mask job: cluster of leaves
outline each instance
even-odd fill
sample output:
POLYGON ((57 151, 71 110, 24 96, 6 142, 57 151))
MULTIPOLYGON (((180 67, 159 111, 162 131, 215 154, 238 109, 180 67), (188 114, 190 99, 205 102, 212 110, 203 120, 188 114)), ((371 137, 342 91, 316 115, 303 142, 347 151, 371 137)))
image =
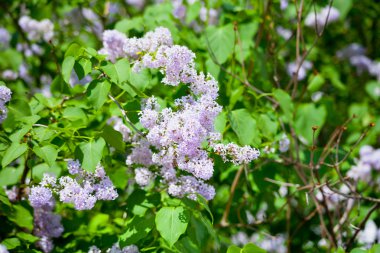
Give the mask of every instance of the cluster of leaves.
MULTIPOLYGON (((319 185, 340 182, 341 176, 329 163, 339 163, 338 171, 344 175, 355 163, 359 144, 379 145, 380 125, 379 81, 365 73, 360 75, 346 62, 336 58, 336 51, 353 42, 361 43, 373 59, 380 58, 377 14, 380 10, 374 1, 334 0, 331 4, 342 13, 338 21, 326 27, 322 36, 316 35, 315 29, 302 27, 302 20, 297 22, 299 2, 303 2, 302 17, 316 9, 330 4, 326 1, 292 1, 285 10, 281 10, 280 1, 272 0, 233 1, 223 0, 205 1, 205 7, 218 10, 218 24, 213 26, 199 20, 200 4, 188 5, 186 20, 179 20, 173 16, 173 4, 169 0, 159 4, 147 0, 142 9, 131 6, 124 1, 15 1, 0 3, 1 25, 12 34, 9 48, 0 50, 0 72, 7 70, 19 71, 20 66, 27 65, 30 79, 3 80, 13 93, 8 108, 8 118, 1 124, 0 141, 0 243, 17 252, 39 252, 35 245, 39 238, 33 235, 33 210, 27 200, 27 188, 40 181, 46 172, 59 176, 68 174, 66 169, 67 159, 79 159, 84 169, 93 172, 100 161, 120 194, 115 201, 100 202, 90 211, 76 211, 69 205, 58 203, 55 212, 60 214, 65 231, 55 242, 54 252, 87 252, 92 244, 102 249, 110 248, 117 241, 121 247, 136 244, 142 252, 267 252, 256 241, 239 244, 231 238, 239 232, 258 234, 262 237, 285 235, 287 252, 318 252, 330 250, 337 252, 379 252, 379 245, 368 250, 351 248, 356 244, 345 245, 358 229, 363 229, 373 203, 367 199, 379 197, 379 189, 361 181, 356 185, 360 194, 335 237, 341 236, 344 244, 342 248, 320 231, 321 222, 327 223, 327 232, 333 234, 333 227, 346 207, 346 201, 332 209, 312 201, 319 185), (217 101, 225 108, 216 120, 215 129, 221 133, 225 141, 254 146, 263 152, 260 161, 241 167, 222 162, 221 158, 213 155, 215 170, 212 182, 216 189, 216 198, 208 203, 199 196, 197 201, 170 198, 166 192, 150 188, 142 189, 133 184, 133 172, 125 163, 125 158, 131 147, 124 142, 122 135, 106 122, 113 116, 123 118, 123 110, 132 124, 138 126, 142 99, 152 95, 158 97, 161 105, 169 105, 187 91, 180 87, 168 87, 161 84, 161 72, 148 70, 134 74, 127 59, 120 59, 113 64, 97 52, 101 47, 101 37, 95 31, 94 20, 77 17, 73 13, 92 10, 103 29, 115 29, 128 35, 140 37, 158 26, 168 27, 176 44, 185 45, 195 52, 198 69, 212 74, 219 81, 220 95, 217 101), (40 55, 27 56, 16 49, 18 43, 31 44, 17 22, 25 10, 29 10, 32 17, 38 20, 46 18, 55 23, 55 36, 51 42, 37 42, 44 52, 40 55), (295 60, 297 51, 305 55, 314 65, 305 80, 297 81, 286 73, 286 64, 295 60), (285 41, 275 30, 279 25, 290 29, 293 35, 285 41), (291 140, 289 151, 282 153, 277 150, 284 135, 291 140), (16 201, 9 202, 6 191, 17 185, 16 201), (323 92, 323 97, 317 101, 310 99, 315 92, 323 92), (322 236, 330 240, 327 246, 319 245, 322 236), (53 80, 48 83, 41 80, 41 76, 49 76, 53 80), (200 22, 200 31, 192 26, 195 20, 200 22), (111 13, 110 3, 117 5, 117 11, 111 13), (287 187, 286 194, 279 194, 282 185, 287 187), (264 150, 272 148, 276 151, 265 154, 264 150), (47 85, 49 95, 41 93, 47 85), (319 208, 325 210, 318 217, 319 208), (319 166, 317 175, 313 171, 319 166)), ((369 214, 372 220, 380 221, 377 209, 369 214)))

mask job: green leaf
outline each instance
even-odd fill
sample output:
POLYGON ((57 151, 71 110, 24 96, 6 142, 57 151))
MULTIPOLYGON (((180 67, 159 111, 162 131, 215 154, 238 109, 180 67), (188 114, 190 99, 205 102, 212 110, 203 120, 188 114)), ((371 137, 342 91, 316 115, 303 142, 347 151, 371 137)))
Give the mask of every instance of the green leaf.
POLYGON ((293 120, 294 104, 293 106, 292 100, 289 94, 284 91, 280 89, 278 89, 273 92, 275 98, 279 103, 280 107, 282 110, 285 116, 289 122, 292 122, 293 120))
POLYGON ((369 253, 367 251, 359 248, 356 248, 354 249, 349 253, 369 253))
POLYGON ((380 96, 380 82, 376 81, 370 81, 366 83, 365 89, 369 96, 375 100, 379 100, 380 96))
POLYGON ((144 30, 144 21, 142 17, 135 17, 133 18, 123 19, 119 21, 115 24, 115 29, 123 33, 126 33, 133 29, 139 31, 139 32, 143 32, 144 30))
POLYGON ((327 114, 327 112, 324 106, 316 107, 315 104, 301 104, 297 109, 296 113, 295 130, 299 137, 303 137, 303 141, 307 144, 312 144, 312 138, 313 132, 312 127, 317 126, 321 129, 325 121, 327 114))
POLYGON ((10 202, 8 197, 5 192, 3 188, 0 188, 0 202, 1 202, 9 207, 11 207, 12 204, 10 202))
POLYGON ((74 42, 70 44, 70 45, 66 51, 64 57, 66 58, 71 56, 76 58, 84 53, 84 48, 82 46, 75 42, 74 42))
POLYGON ((45 173, 54 174, 55 176, 59 176, 61 173, 62 168, 56 163, 51 166, 50 166, 46 163, 42 163, 37 165, 32 168, 33 178, 34 179, 42 180, 43 176, 45 173))
POLYGON ((123 152, 125 152, 125 144, 121 133, 113 129, 114 128, 108 125, 105 125, 102 133, 102 137, 104 138, 106 142, 117 150, 123 152))
POLYGON ((23 166, 20 166, 16 168, 9 167, 3 168, 0 172, 0 186, 14 185, 15 184, 19 181, 23 172, 23 166))
POLYGON ((109 91, 110 91, 111 85, 109 81, 105 79, 101 80, 95 80, 91 82, 87 90, 87 95, 88 99, 95 109, 98 109, 102 107, 105 102, 106 102, 109 91))
POLYGON ((257 246, 252 243, 249 243, 245 245, 242 250, 242 253, 266 253, 268 252, 263 249, 257 246))
POLYGON ((234 132, 235 132, 239 139, 240 144, 244 145, 248 145, 252 144, 254 140, 258 135, 258 133, 256 125, 256 121, 246 109, 239 109, 231 112, 230 115, 231 126, 234 132))
POLYGON ((126 231, 119 238, 120 246, 122 247, 136 243, 147 236, 154 226, 154 217, 153 215, 149 213, 148 215, 142 216, 136 216, 131 219, 126 225, 126 231))
POLYGON ((198 1, 190 5, 189 6, 186 13, 186 23, 189 24, 193 21, 198 17, 202 6, 200 1, 198 1))
POLYGON ((52 145, 47 145, 40 148, 39 146, 35 146, 33 149, 33 150, 36 154, 38 156, 44 160, 49 166, 53 166, 57 157, 58 153, 58 150, 52 145))
POLYGON ((206 30, 206 39, 208 43, 210 54, 215 57, 218 63, 222 64, 232 55, 234 46, 234 32, 232 23, 227 25, 219 28, 213 27, 208 27, 206 30))
POLYGON ((182 253, 201 253, 202 251, 201 247, 193 242, 190 237, 185 236, 175 244, 175 248, 179 250, 182 253))
POLYGON ((157 229, 162 237, 168 242, 171 247, 174 243, 177 242, 180 236, 185 233, 189 220, 189 218, 185 211, 183 207, 179 206, 180 207, 164 207, 159 210, 156 215, 155 221, 157 229))
POLYGON ((93 234, 106 232, 108 230, 107 228, 107 224, 109 224, 109 215, 107 214, 102 213, 98 213, 94 215, 88 225, 88 230, 89 234, 93 234))
POLYGON ((334 0, 333 2, 333 6, 338 9, 340 14, 339 18, 342 20, 345 20, 346 17, 351 8, 352 8, 353 2, 352 0, 334 0))
POLYGON ((62 64, 62 74, 63 80, 67 83, 69 83, 72 70, 74 66, 75 62, 75 57, 71 56, 68 56, 67 58, 66 56, 62 64))
POLYGON ((16 234, 17 237, 24 241, 29 243, 33 243, 39 240, 40 238, 30 234, 24 232, 20 232, 16 234))
POLYGON ((267 115, 265 114, 261 114, 258 119, 258 126, 260 130, 260 131, 264 136, 268 138, 268 139, 273 137, 277 132, 278 126, 277 122, 272 119, 267 115))
POLYGON ((124 58, 119 60, 115 63, 115 67, 118 78, 119 83, 122 83, 128 80, 129 80, 131 73, 130 65, 128 59, 126 58, 124 58))
POLYGON ((29 210, 24 207, 20 205, 14 205, 13 207, 13 211, 9 217, 9 220, 13 221, 16 224, 21 227, 28 228, 26 229, 32 230, 33 228, 33 216, 29 210))
POLYGON ((320 89, 323 85, 325 83, 325 79, 324 78, 321 74, 316 74, 318 75, 313 75, 309 76, 312 77, 310 81, 310 77, 309 79, 309 83, 307 88, 310 92, 314 92, 320 90, 320 89))
POLYGON ((90 172, 94 172, 96 167, 100 161, 102 157, 102 153, 106 143, 105 143, 104 139, 100 137, 99 139, 95 141, 93 140, 87 143, 83 143, 79 145, 79 147, 82 153, 81 161, 82 163, 82 167, 86 170, 90 172))
POLYGON ((57 76, 53 81, 50 88, 51 92, 56 96, 60 96, 63 94, 71 94, 71 89, 69 85, 63 80, 61 76, 57 76))
POLYGON ((28 147, 28 146, 26 143, 20 144, 16 142, 15 142, 9 147, 5 153, 1 163, 3 168, 7 166, 9 164, 14 160, 22 155, 27 151, 28 147))
POLYGON ((242 249, 234 245, 232 245, 227 249, 227 253, 241 253, 242 251, 242 249))
POLYGON ((83 79, 86 75, 90 73, 92 69, 92 64, 91 60, 84 58, 82 58, 77 61, 76 61, 74 65, 74 69, 77 75, 79 80, 83 79))
POLYGON ((62 117, 70 121, 76 121, 87 122, 87 116, 85 112, 81 108, 77 107, 69 106, 71 107, 67 107, 63 110, 62 117))
POLYGON ((16 248, 21 245, 20 240, 17 238, 8 238, 4 240, 0 243, 2 244, 9 250, 16 248))
POLYGON ((380 244, 376 244, 374 245, 373 245, 371 249, 370 248, 369 253, 380 253, 380 244))

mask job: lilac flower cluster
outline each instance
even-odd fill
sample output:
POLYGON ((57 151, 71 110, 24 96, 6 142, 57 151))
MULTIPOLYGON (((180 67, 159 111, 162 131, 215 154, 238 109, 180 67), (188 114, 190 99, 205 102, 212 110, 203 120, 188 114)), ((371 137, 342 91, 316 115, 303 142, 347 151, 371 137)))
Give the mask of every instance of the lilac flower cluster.
POLYGON ((42 40, 42 39, 47 42, 48 42, 53 38, 54 34, 54 25, 50 20, 46 19, 39 21, 33 19, 28 16, 22 16, 19 20, 18 22, 23 31, 27 33, 27 36, 29 40, 35 41, 42 40))
POLYGON ((76 210, 87 210, 93 208, 97 200, 114 200, 119 196, 110 179, 106 174, 102 166, 98 165, 94 173, 87 172, 81 168, 79 161, 69 161, 68 166, 69 173, 76 176, 76 179, 69 176, 60 177, 59 182, 60 189, 59 193, 60 201, 67 203, 73 203, 76 210))
POLYGON ((61 201, 65 203, 73 203, 76 210, 87 210, 93 208, 97 200, 114 200, 118 196, 117 192, 108 176, 106 176, 103 166, 98 165, 94 173, 88 172, 82 169, 79 161, 68 161, 68 170, 71 175, 75 175, 77 177, 64 176, 57 179, 56 177, 45 174, 44 177, 39 186, 32 187, 29 197, 30 202, 33 207, 38 207, 43 208, 47 205, 51 205, 53 199, 53 192, 58 194, 61 201))
POLYGON ((7 29, 0 27, 0 49, 7 49, 9 47, 9 43, 11 39, 11 35, 9 33, 7 29))
POLYGON ((283 153, 288 151, 290 143, 290 141, 288 137, 284 134, 280 140, 279 143, 279 151, 283 153))
POLYGON ((319 13, 314 13, 316 12, 312 11, 306 16, 305 20, 305 24, 306 26, 314 28, 316 25, 318 33, 319 32, 321 32, 324 26, 328 24, 332 23, 338 20, 340 16, 340 14, 339 10, 333 7, 327 6, 323 8, 322 8, 319 13))
MULTIPOLYGON (((211 75, 198 74, 195 68, 195 54, 186 47, 173 44, 172 38, 169 29, 158 27, 153 32, 149 32, 142 38, 125 38, 114 31, 106 31, 107 36, 114 34, 104 42, 102 52, 106 52, 109 58, 115 59, 126 55, 130 60, 134 60, 133 70, 138 71, 144 68, 159 69, 164 76, 162 83, 175 87, 181 83, 189 86, 191 94, 174 100, 174 107, 161 109, 155 97, 150 97, 144 102, 140 114, 140 123, 148 131, 145 139, 138 136, 133 137, 133 147, 125 162, 129 165, 137 165, 135 180, 141 186, 146 186, 157 176, 161 176, 163 183, 167 185, 169 194, 178 197, 186 196, 195 199, 197 194, 201 194, 207 199, 212 199, 215 194, 214 188, 203 181, 211 179, 213 172, 213 162, 208 156, 208 152, 203 146, 204 142, 208 141, 212 142, 219 141, 218 134, 214 132, 214 122, 216 117, 222 110, 221 106, 217 104, 216 100, 218 96, 218 83, 211 75), (160 168, 158 173, 150 172, 150 166, 156 166, 160 168), (109 47, 110 41, 117 41, 112 43, 115 47, 109 47), (186 175, 178 175, 182 173, 186 175)), ((247 146, 240 148, 234 144, 230 144, 227 155, 237 163, 247 163, 259 157, 259 152, 247 146)))
POLYGON ((6 246, 2 244, 0 244, 0 253, 9 253, 9 251, 8 251, 6 246))
MULTIPOLYGON (((116 244, 113 245, 112 248, 107 249, 106 252, 107 253, 139 253, 139 250, 137 246, 136 245, 132 245, 126 246, 125 247, 121 249, 117 242, 116 244)), ((88 252, 89 253, 100 253, 102 252, 99 248, 95 246, 91 246, 88 252)))
POLYGON ((12 92, 11 91, 10 89, 5 86, 0 86, 0 123, 2 123, 7 117, 8 111, 5 105, 6 103, 10 101, 12 92))
POLYGON ((306 75, 307 75, 307 71, 311 69, 312 67, 312 63, 308 61, 305 60, 300 67, 298 62, 291 62, 288 64, 287 65, 287 72, 290 77, 292 77, 297 74, 297 80, 301 80, 305 79, 306 75), (297 72, 298 69, 298 74, 297 72))
POLYGON ((372 170, 380 171, 380 149, 375 149, 370 146, 366 145, 360 148, 360 157, 356 165, 351 168, 347 173, 347 177, 348 176, 356 180, 360 179, 361 180, 366 182, 370 182, 372 177, 371 176, 372 170))
POLYGON ((267 235, 263 236, 259 234, 256 233, 249 236, 244 232, 239 232, 234 235, 233 235, 231 239, 234 245, 243 246, 248 243, 251 242, 270 253, 283 253, 287 252, 286 243, 286 239, 285 235, 281 234, 279 234, 275 236, 267 235))
POLYGON ((225 162, 232 162, 236 165, 242 164, 246 164, 253 160, 257 159, 260 155, 260 153, 258 149, 252 148, 249 146, 239 147, 238 145, 231 143, 225 145, 223 144, 216 144, 212 146, 215 152, 220 155, 225 162))
POLYGON ((380 229, 373 220, 368 220, 365 225, 364 230, 360 231, 358 235, 357 240, 360 244, 364 245, 366 249, 369 249, 376 241, 379 242, 380 242, 380 229))
MULTIPOLYGON (((366 72, 375 77, 379 82, 380 80, 380 62, 376 61, 374 61, 365 55, 366 51, 366 49, 359 44, 355 43, 353 43, 340 50, 336 53, 336 56, 340 59, 348 59, 351 65, 355 67, 357 71, 358 74, 363 74, 361 73, 366 72)), ((380 95, 380 90, 379 92, 379 97, 380 95)))
POLYGON ((139 9, 139 10, 143 8, 145 4, 145 0, 125 0, 126 3, 130 5, 135 7, 135 8, 139 9))
POLYGON ((40 186, 36 186, 32 187, 30 192, 29 199, 31 205, 34 209, 34 229, 33 234, 41 238, 36 244, 45 252, 51 252, 54 247, 53 243, 52 238, 60 237, 64 229, 61 223, 61 216, 57 215, 52 212, 55 206, 55 201, 52 190, 46 187, 51 186, 51 187, 55 186, 56 178, 47 174, 45 174, 40 186))
MULTIPOLYGON (((191 5, 195 3, 197 1, 193 0, 174 0, 173 2, 172 0, 173 8, 173 16, 178 19, 182 22, 185 23, 187 14, 187 9, 186 4, 191 5)), ((218 16, 219 14, 217 10, 212 8, 208 9, 205 5, 204 1, 201 1, 201 8, 199 14, 199 18, 201 22, 206 23, 209 25, 216 25, 218 22, 218 16)), ((201 29, 201 25, 198 21, 193 21, 190 25, 190 27, 192 27, 197 31, 203 30, 201 29)))
POLYGON ((101 54, 105 54, 110 61, 115 62, 117 58, 123 57, 127 56, 126 55, 123 48, 124 48, 124 44, 126 43, 127 37, 122 33, 115 30, 105 30, 103 34, 103 48, 98 52, 101 54))

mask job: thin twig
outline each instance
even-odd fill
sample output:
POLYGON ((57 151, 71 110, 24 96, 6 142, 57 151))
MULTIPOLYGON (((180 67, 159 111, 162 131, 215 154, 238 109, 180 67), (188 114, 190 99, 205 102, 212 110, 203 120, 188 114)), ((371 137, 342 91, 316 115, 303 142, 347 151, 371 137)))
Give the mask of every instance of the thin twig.
POLYGON ((123 116, 125 121, 132 127, 135 132, 144 137, 144 134, 134 126, 134 125, 129 119, 125 111, 119 102, 110 94, 108 94, 109 98, 117 105, 121 112, 123 116))
POLYGON ((239 181, 241 175, 244 169, 244 167, 245 165, 242 166, 241 165, 237 172, 231 186, 229 198, 227 203, 226 208, 223 214, 222 219, 220 223, 221 226, 224 227, 229 226, 228 217, 230 210, 231 206, 235 191, 239 181))

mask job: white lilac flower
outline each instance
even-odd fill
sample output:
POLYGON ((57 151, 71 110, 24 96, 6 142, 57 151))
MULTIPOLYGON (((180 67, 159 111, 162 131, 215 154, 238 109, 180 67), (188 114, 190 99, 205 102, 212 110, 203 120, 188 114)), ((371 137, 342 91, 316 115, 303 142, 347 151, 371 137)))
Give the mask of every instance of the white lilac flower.
POLYGON ((352 57, 357 56, 361 56, 365 54, 366 50, 364 47, 359 44, 355 43, 351 43, 353 44, 350 44, 344 48, 338 51, 337 50, 336 56, 341 59, 349 59, 352 57))
POLYGON ((370 146, 366 145, 362 147, 361 148, 359 153, 361 158, 357 161, 356 165, 352 166, 350 170, 347 172, 347 176, 348 176, 356 180, 361 180, 366 182, 370 182, 372 178, 371 175, 373 169, 376 170, 380 171, 380 149, 375 149, 370 146))
POLYGON ((93 246, 90 247, 88 253, 101 253, 101 250, 97 247, 93 245, 93 246))
POLYGON ((279 151, 283 153, 288 151, 290 143, 290 142, 289 138, 285 135, 282 135, 284 136, 280 139, 279 144, 279 151))
POLYGON ((16 72, 12 70, 8 69, 9 70, 4 70, 2 74, 2 78, 5 80, 12 81, 17 79, 18 77, 18 76, 17 72, 16 72))
POLYGON ((269 253, 283 253, 287 252, 286 243, 286 237, 283 235, 280 234, 275 236, 266 237, 257 245, 269 253))
POLYGON ((276 29, 277 33, 283 38, 286 40, 290 39, 291 38, 293 33, 292 32, 291 30, 281 27, 283 26, 278 26, 276 29))
POLYGON ((289 3, 288 0, 280 0, 280 8, 281 10, 285 10, 288 6, 289 3))
POLYGON ((359 243, 366 245, 370 245, 374 243, 376 241, 377 237, 378 228, 373 220, 368 220, 365 225, 364 230, 360 231, 357 239, 359 243))
POLYGON ((122 33, 115 30, 105 30, 103 34, 103 45, 104 47, 98 52, 101 54, 105 54, 110 61, 115 62, 117 58, 123 57, 127 56, 126 55, 123 48, 127 40, 127 39, 126 35, 122 33))
POLYGON ((0 253, 9 253, 6 246, 2 244, 0 244, 0 253))
POLYGON ((19 20, 18 22, 23 31, 27 34, 28 39, 34 41, 43 40, 47 42, 48 42, 53 38, 54 34, 54 25, 50 20, 46 19, 39 21, 33 19, 27 16, 22 16, 19 20))
POLYGON ((293 77, 293 75, 297 75, 297 79, 300 80, 301 80, 305 79, 308 69, 309 71, 312 67, 312 66, 311 62, 307 61, 304 61, 301 66, 296 62, 291 62, 288 64, 287 65, 287 72, 290 77, 293 77), (298 69, 298 74, 297 72, 298 69))
POLYGON ((311 99, 313 102, 317 102, 323 97, 324 93, 320 91, 319 91, 312 93, 311 98, 311 99))
POLYGON ((126 3, 133 6, 138 9, 142 9, 143 8, 145 4, 145 0, 125 0, 126 3))
POLYGON ((240 231, 238 232, 231 237, 231 240, 234 245, 240 246, 244 246, 246 244, 250 241, 249 236, 245 233, 240 231))
POLYGON ((252 148, 248 146, 240 147, 238 145, 231 143, 230 143, 226 145, 222 144, 217 144, 213 146, 214 152, 221 156, 224 161, 228 161, 232 162, 236 165, 242 164, 246 164, 258 158, 260 154, 259 150, 252 148))
POLYGON ((305 20, 305 24, 306 26, 314 28, 316 25, 318 30, 316 31, 321 32, 324 26, 328 24, 332 23, 338 20, 340 16, 340 14, 339 10, 333 7, 327 6, 316 13, 312 11, 306 16, 305 20))
POLYGON ((380 82, 380 61, 376 62, 373 61, 369 68, 369 72, 372 76, 376 77, 378 82, 380 82))
POLYGON ((136 169, 135 170, 135 179, 136 183, 142 187, 149 185, 152 181, 154 177, 153 173, 147 169, 145 168, 138 168, 136 169))
POLYGON ((350 64, 355 67, 356 67, 357 71, 358 74, 362 74, 364 72, 369 72, 370 69, 372 65, 372 60, 367 57, 363 55, 360 55, 356 56, 352 56, 350 59, 350 64))
MULTIPOLYGON (((115 243, 113 246, 105 251, 107 253, 139 253, 139 250, 137 246, 136 245, 132 245, 126 246, 125 247, 121 249, 118 243, 115 243)), ((101 251, 96 246, 92 246, 88 252, 89 253, 100 253, 101 251)))
POLYGON ((8 31, 7 29, 0 27, 0 49, 7 49, 9 46, 9 41, 10 43, 11 36, 8 31))
POLYGON ((200 10, 199 16, 201 21, 205 22, 209 22, 206 24, 211 25, 216 25, 218 22, 218 11, 212 8, 208 9, 204 6, 202 6, 200 10))
POLYGON ((17 199, 17 197, 19 189, 17 186, 13 186, 9 189, 7 189, 4 185, 4 189, 6 194, 8 198, 11 202, 15 202, 17 199))

